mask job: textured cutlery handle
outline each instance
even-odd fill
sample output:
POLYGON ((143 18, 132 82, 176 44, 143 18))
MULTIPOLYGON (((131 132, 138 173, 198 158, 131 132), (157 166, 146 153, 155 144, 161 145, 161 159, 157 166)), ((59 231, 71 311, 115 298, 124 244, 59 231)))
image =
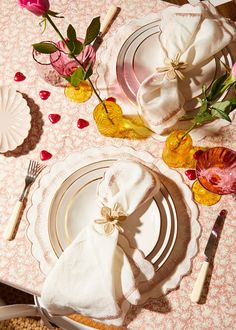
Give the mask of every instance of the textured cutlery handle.
POLYGON ((104 19, 101 24, 100 33, 102 36, 111 22, 116 13, 118 8, 116 6, 112 5, 108 11, 104 19))
POLYGON ((193 288, 192 292, 190 296, 191 301, 194 302, 198 302, 200 299, 201 295, 205 280, 208 271, 209 263, 210 262, 205 261, 204 262, 199 273, 193 288))
POLYGON ((19 218, 19 216, 21 212, 23 206, 23 202, 18 200, 13 210, 13 212, 9 220, 8 221, 7 226, 4 233, 3 237, 7 240, 11 240, 13 236, 15 228, 19 218))

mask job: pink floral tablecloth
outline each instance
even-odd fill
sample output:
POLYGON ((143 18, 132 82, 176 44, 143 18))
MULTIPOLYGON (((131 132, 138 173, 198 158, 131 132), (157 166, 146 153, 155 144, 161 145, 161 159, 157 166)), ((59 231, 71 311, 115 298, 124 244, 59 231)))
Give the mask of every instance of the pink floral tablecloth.
MULTIPOLYGON (((98 101, 94 95, 86 104, 78 104, 70 102, 64 95, 63 89, 52 87, 39 78, 34 65, 31 54, 32 50, 31 44, 42 40, 55 39, 55 33, 49 26, 45 35, 41 35, 41 29, 38 23, 40 19, 19 8, 16 0, 1 0, 0 5, 0 41, 0 85, 11 85, 24 94, 31 110, 32 122, 32 127, 26 140, 16 150, 0 155, 0 281, 34 294, 40 294, 44 278, 38 263, 31 254, 31 244, 25 235, 28 224, 26 216, 27 208, 24 213, 15 239, 10 242, 4 241, 1 237, 15 203, 21 192, 24 182, 24 176, 30 159, 40 160, 40 151, 44 149, 50 152, 54 156, 47 162, 47 166, 76 150, 82 152, 90 147, 113 145, 117 147, 124 146, 130 146, 137 150, 145 150, 149 152, 155 157, 160 158, 163 144, 151 138, 142 142, 119 139, 105 138, 98 133, 92 117, 92 112, 98 101), (91 125, 81 130, 77 128, 77 122, 79 118, 87 119, 91 125), (53 125, 47 117, 52 113, 57 113, 61 115, 61 119, 58 123, 53 125), (45 102, 39 98, 39 90, 49 90, 51 95, 45 102), (17 71, 21 72, 27 77, 24 81, 16 83, 13 79, 17 71)), ((199 222, 202 226, 202 232, 199 242, 199 252, 193 261, 192 273, 183 278, 179 288, 158 300, 153 299, 141 307, 133 307, 127 317, 126 326, 130 329, 232 329, 236 327, 236 298, 235 294, 236 272, 236 246, 235 242, 236 226, 235 200, 233 196, 223 196, 219 203, 211 207, 199 206, 200 212, 199 222), (198 272, 201 266, 203 251, 217 213, 223 208, 227 208, 228 214, 215 258, 214 265, 200 304, 191 303, 189 296, 198 272)), ((65 32, 67 25, 71 22, 77 29, 79 35, 84 36, 86 27, 92 18, 99 15, 103 18, 110 5, 109 1, 99 0, 95 2, 83 0, 53 0, 50 7, 66 16, 64 20, 57 19, 58 26, 65 32)), ((109 42, 109 37, 116 32, 118 28, 134 18, 141 17, 164 8, 168 4, 155 0, 146 1, 136 0, 114 0, 113 4, 121 8, 120 12, 105 38, 104 42, 98 52, 99 63, 102 59, 100 55, 109 42)), ((208 147, 222 145, 236 150, 236 119, 231 125, 226 127, 216 136, 203 139, 197 144, 208 147)), ((191 186, 191 182, 184 178, 187 185, 191 186)), ((30 199, 33 189, 31 189, 28 199, 30 199)), ((96 72, 92 78, 96 80, 96 72)))

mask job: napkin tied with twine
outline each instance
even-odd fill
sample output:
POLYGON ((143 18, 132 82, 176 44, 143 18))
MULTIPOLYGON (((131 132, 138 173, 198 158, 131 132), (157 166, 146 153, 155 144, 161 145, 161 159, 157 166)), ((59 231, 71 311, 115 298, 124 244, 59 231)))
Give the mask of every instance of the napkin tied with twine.
POLYGON ((122 324, 125 315, 122 305, 126 302, 137 304, 140 297, 140 293, 138 287, 141 281, 150 281, 155 274, 153 265, 145 259, 143 253, 129 246, 127 238, 123 234, 122 221, 129 221, 129 215, 155 195, 161 186, 156 174, 146 167, 132 160, 115 161, 112 166, 108 168, 98 186, 97 191, 97 201, 101 209, 101 219, 94 219, 93 223, 84 228, 62 254, 45 280, 42 292, 42 302, 50 313, 62 315, 77 312, 101 321, 118 325, 122 324))
POLYGON ((163 10, 161 18, 159 39, 160 55, 162 62, 153 74, 145 79, 140 86, 137 95, 137 102, 139 106, 139 112, 148 126, 159 135, 177 123, 178 119, 185 114, 183 107, 185 102, 184 91, 180 87, 179 81, 185 79, 185 74, 191 75, 191 70, 199 67, 199 71, 204 63, 213 59, 213 56, 226 47, 234 39, 235 33, 235 26, 227 19, 220 16, 214 7, 210 4, 201 3, 194 6, 187 4, 180 7, 171 6, 163 10))
POLYGON ((165 58, 164 61, 165 66, 156 68, 157 72, 165 72, 166 74, 166 78, 170 80, 177 78, 184 79, 184 75, 182 71, 186 69, 187 67, 187 63, 183 62, 180 61, 180 53, 177 53, 174 59, 165 58))

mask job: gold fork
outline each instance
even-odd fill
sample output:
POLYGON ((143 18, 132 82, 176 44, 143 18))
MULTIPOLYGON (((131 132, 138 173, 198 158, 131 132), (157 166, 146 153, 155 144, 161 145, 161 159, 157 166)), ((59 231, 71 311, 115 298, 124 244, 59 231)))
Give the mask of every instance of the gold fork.
POLYGON ((3 237, 7 240, 11 240, 13 237, 14 232, 23 208, 23 202, 27 192, 32 183, 33 183, 38 175, 45 167, 46 166, 38 163, 38 162, 30 160, 30 161, 25 179, 25 185, 22 193, 13 210, 13 212, 7 224, 3 237))

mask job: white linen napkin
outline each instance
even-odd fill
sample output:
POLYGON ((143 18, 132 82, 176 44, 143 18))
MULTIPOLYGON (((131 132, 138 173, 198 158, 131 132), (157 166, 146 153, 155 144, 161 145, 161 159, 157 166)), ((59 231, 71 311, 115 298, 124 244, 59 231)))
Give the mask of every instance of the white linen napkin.
POLYGON ((183 106, 185 101, 184 96, 184 91, 180 89, 179 82, 181 79, 185 79, 184 74, 191 75, 191 70, 197 67, 201 68, 202 65, 230 43, 233 39, 235 34, 235 27, 227 19, 220 16, 212 5, 208 5, 201 3, 195 6, 188 4, 179 7, 171 6, 162 11, 161 24, 161 32, 159 37, 160 57, 160 64, 157 71, 143 81, 138 91, 137 100, 139 107, 139 112, 153 131, 159 134, 165 131, 165 129, 173 126, 184 113, 183 106))
POLYGON ((122 228, 122 221, 129 221, 128 217, 124 220, 125 216, 131 214, 140 206, 155 195, 161 186, 156 174, 141 164, 130 160, 115 161, 105 173, 97 189, 97 200, 102 209, 103 219, 97 220, 93 225, 89 225, 80 232, 76 238, 60 257, 46 279, 42 291, 42 301, 48 311, 54 314, 67 314, 78 312, 96 319, 102 320, 109 319, 109 323, 113 323, 113 319, 119 319, 122 323, 122 314, 121 305, 126 300, 133 304, 137 303, 140 297, 137 285, 143 281, 151 280, 154 275, 153 265, 145 259, 143 254, 136 249, 130 248, 125 236, 119 233, 122 228))

